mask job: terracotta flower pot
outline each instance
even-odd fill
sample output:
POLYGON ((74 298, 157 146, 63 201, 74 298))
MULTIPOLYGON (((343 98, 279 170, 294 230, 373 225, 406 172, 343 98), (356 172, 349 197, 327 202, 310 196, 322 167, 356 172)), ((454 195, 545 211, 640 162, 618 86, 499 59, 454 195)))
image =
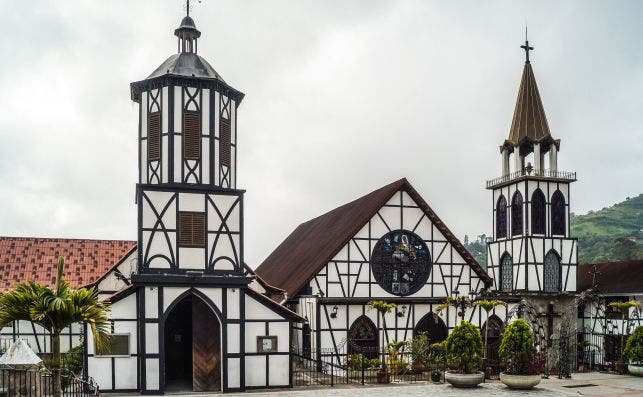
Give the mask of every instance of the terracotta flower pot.
POLYGON ((626 374, 627 372, 627 370, 628 364, 624 362, 615 362, 614 366, 615 370, 618 374, 626 374))
POLYGON ((425 369, 425 364, 421 361, 414 361, 412 365, 412 369, 414 373, 419 374, 423 373, 425 369))
POLYGON ((381 370, 377 372, 377 383, 382 384, 386 384, 390 383, 390 372, 381 370))

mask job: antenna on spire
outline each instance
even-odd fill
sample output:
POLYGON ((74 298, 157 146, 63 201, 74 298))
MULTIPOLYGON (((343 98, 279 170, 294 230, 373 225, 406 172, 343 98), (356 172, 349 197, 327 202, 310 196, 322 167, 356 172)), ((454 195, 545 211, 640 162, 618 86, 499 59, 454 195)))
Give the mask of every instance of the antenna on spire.
POLYGON ((525 63, 528 64, 530 63, 529 56, 529 51, 534 50, 534 47, 529 46, 528 37, 528 29, 526 24, 525 29, 525 44, 520 47, 525 50, 526 58, 526 59, 525 63))
MULTIPOLYGON (((191 15, 190 14, 190 1, 192 0, 185 0, 185 8, 187 16, 191 15)), ((196 0, 200 3, 201 3, 201 0, 196 0)))

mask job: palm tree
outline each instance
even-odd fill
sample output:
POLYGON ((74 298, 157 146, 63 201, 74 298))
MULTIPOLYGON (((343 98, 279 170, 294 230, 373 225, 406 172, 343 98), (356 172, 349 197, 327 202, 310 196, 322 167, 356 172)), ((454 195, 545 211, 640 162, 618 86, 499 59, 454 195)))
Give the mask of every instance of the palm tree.
POLYGON ((30 321, 41 326, 50 333, 52 340, 52 374, 54 378, 54 397, 62 396, 61 367, 60 333, 66 328, 75 323, 83 322, 89 325, 98 351, 102 351, 109 346, 110 340, 108 335, 110 323, 108 315, 110 308, 109 302, 99 300, 98 292, 96 287, 73 289, 63 276, 64 266, 64 258, 60 257, 57 264, 57 275, 56 284, 53 289, 34 282, 18 283, 14 289, 0 295, 0 328, 4 327, 15 321, 23 320, 30 321))
MULTIPOLYGON (((368 302, 369 309, 375 309, 381 315, 383 328, 385 337, 388 338, 386 322, 386 318, 385 315, 391 312, 397 305, 393 303, 389 303, 384 301, 375 300, 368 302)), ((382 365, 382 370, 386 371, 387 368, 386 363, 384 340, 385 339, 383 336, 381 345, 382 365)))
POLYGON ((490 300, 485 299, 481 300, 475 301, 475 305, 481 308, 486 312, 485 332, 484 339, 484 351, 483 360, 486 367, 487 353, 487 346, 488 334, 489 322, 488 324, 489 316, 489 312, 496 307, 501 305, 506 307, 508 305, 504 301, 498 300, 490 300))

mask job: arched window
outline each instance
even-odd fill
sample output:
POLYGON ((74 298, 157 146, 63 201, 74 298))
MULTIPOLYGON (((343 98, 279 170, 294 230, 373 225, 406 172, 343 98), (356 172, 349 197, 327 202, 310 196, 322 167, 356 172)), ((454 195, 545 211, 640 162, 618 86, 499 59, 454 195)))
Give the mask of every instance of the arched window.
POLYGON ((481 333, 486 345, 486 366, 493 368, 498 368, 500 363, 499 356, 499 350, 503 327, 503 322, 497 315, 493 314, 488 319, 481 328, 481 333))
POLYGON ((497 202, 496 211, 496 238, 506 238, 507 234, 507 202, 504 196, 500 196, 497 202))
POLYGON ((543 193, 539 188, 532 194, 531 207, 531 234, 545 234, 546 222, 546 201, 545 197, 543 193))
POLYGON ((511 291, 513 288, 513 265, 511 255, 506 253, 501 257, 500 275, 501 281, 500 286, 502 291, 511 291))
POLYGON ((566 228, 565 199, 562 193, 558 190, 552 195, 551 204, 551 231, 552 235, 566 235, 566 228))
POLYGON ((448 329, 445 324, 443 320, 439 317, 435 316, 433 312, 429 312, 429 313, 422 317, 418 322, 414 329, 414 336, 416 336, 422 332, 426 332, 428 336, 430 344, 440 342, 446 339, 448 335, 448 329))
POLYGON ((511 210, 511 236, 521 235, 523 231, 523 200, 522 196, 520 192, 516 191, 512 199, 511 210))
POLYGON ((366 316, 362 315, 354 321, 350 328, 348 335, 348 354, 361 354, 369 358, 378 358, 378 331, 374 323, 366 316))
POLYGON ((556 292, 560 291, 561 287, 561 270, 560 259, 558 255, 554 250, 550 250, 545 256, 544 267, 544 274, 543 287, 545 292, 556 292))

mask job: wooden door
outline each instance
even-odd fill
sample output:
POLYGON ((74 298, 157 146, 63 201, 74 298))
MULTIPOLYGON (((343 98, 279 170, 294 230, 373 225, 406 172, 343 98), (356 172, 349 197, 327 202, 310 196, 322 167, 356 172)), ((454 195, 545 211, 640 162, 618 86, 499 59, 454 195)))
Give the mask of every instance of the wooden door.
POLYGON ((220 325, 215 313, 200 299, 195 296, 192 300, 192 347, 193 369, 193 391, 221 391, 221 363, 220 340, 220 325))

